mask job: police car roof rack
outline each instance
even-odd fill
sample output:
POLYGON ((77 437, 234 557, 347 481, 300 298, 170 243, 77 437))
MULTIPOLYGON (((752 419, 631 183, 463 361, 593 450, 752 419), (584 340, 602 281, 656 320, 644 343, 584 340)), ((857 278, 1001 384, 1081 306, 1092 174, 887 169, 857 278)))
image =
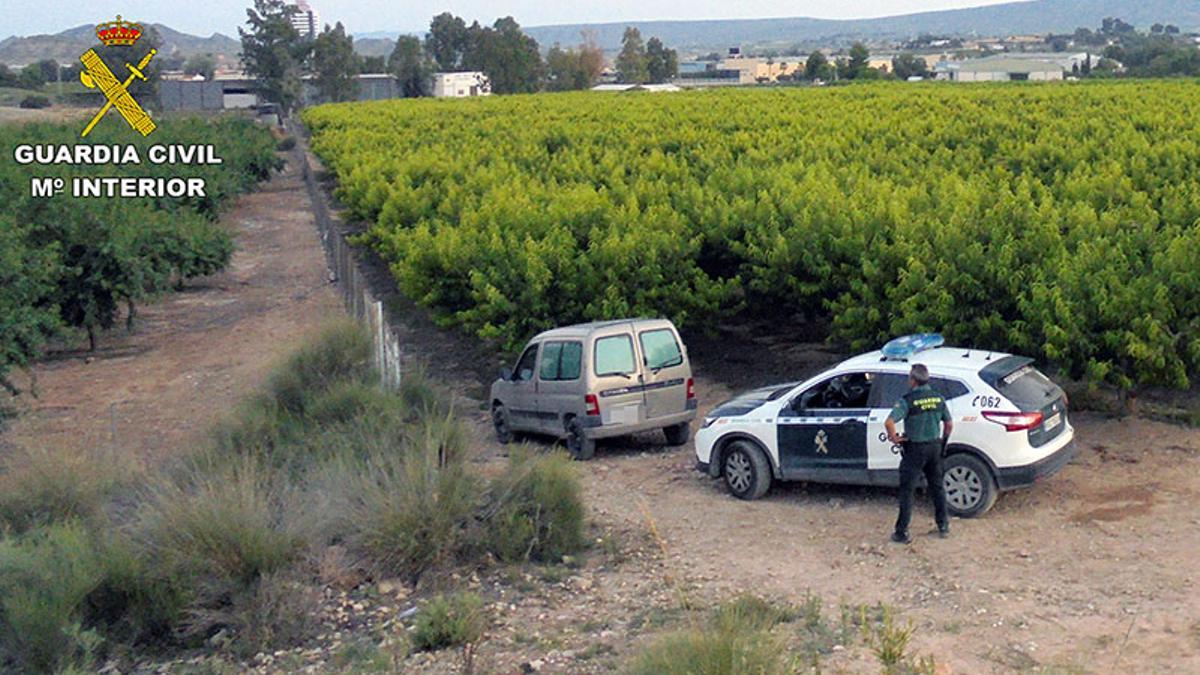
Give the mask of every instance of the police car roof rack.
POLYGON ((914 355, 926 350, 942 346, 945 341, 941 334, 928 333, 903 336, 892 340, 883 346, 881 361, 907 361, 914 355))

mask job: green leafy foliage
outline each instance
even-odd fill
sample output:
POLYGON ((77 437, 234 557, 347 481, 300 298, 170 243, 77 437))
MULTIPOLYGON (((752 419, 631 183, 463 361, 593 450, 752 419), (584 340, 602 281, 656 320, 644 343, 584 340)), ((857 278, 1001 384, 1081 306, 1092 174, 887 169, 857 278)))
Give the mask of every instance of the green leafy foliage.
POLYGON ((576 552, 584 546, 584 505, 575 468, 569 457, 560 453, 538 456, 518 451, 512 454, 508 472, 492 482, 491 489, 495 511, 486 522, 487 547, 501 560, 513 562, 531 559, 546 562, 559 562, 564 555, 576 552))
POLYGON ((667 96, 598 97, 585 93, 482 100, 377 102, 307 109, 303 117, 315 135, 314 148, 339 177, 339 194, 355 215, 374 224, 362 240, 381 252, 405 293, 438 311, 443 321, 512 346, 549 325, 630 315, 664 315, 683 325, 706 326, 741 311, 828 318, 836 341, 857 349, 914 330, 941 330, 951 342, 1038 356, 1073 375, 1130 389, 1151 385, 1189 387, 1200 368, 1199 267, 1193 264, 1200 242, 1200 130, 1190 122, 1198 111, 1193 84, 1180 82, 1092 82, 1071 86, 905 87, 884 82, 838 89, 697 91, 667 96))

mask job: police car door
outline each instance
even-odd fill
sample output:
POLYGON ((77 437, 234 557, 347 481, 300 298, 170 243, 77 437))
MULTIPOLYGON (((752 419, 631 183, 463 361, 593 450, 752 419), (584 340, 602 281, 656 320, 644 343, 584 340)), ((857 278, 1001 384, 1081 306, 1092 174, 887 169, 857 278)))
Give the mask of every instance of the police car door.
MULTIPOLYGON (((885 424, 893 406, 909 389, 908 375, 904 373, 880 373, 874 378, 869 404, 871 409, 868 424, 868 467, 874 479, 872 482, 887 484, 898 484, 898 472, 901 448, 891 443, 887 436, 885 424)), ((903 433, 903 422, 898 422, 897 427, 898 433, 903 433)))
POLYGON ((867 406, 872 375, 868 373, 850 373, 829 378, 806 390, 781 411, 777 420, 777 433, 781 473, 787 478, 851 482, 861 480, 867 469, 867 429, 870 410, 867 406))

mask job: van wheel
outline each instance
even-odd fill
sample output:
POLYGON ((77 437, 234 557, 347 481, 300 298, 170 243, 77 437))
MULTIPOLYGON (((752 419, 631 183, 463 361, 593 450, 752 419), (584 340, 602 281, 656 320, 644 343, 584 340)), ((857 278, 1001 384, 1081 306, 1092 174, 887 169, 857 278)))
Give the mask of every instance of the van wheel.
POLYGON ((666 427, 665 426, 664 431, 668 445, 675 446, 685 445, 688 441, 690 436, 690 423, 684 422, 682 423, 666 427))
POLYGON ((513 440, 514 436, 510 423, 508 414, 506 408, 501 404, 493 405, 492 416, 493 425, 496 433, 497 439, 501 444, 508 444, 513 440))
POLYGON ((584 461, 592 459, 595 453, 595 440, 587 437, 581 424, 576 418, 571 417, 566 425, 567 438, 566 442, 567 448, 573 459, 584 461))
POLYGON ((722 469, 726 484, 733 495, 739 499, 752 500, 760 498, 769 490, 772 480, 770 465, 761 449, 746 441, 733 441, 723 454, 722 469))
POLYGON ((943 467, 943 481, 949 513, 954 517, 969 518, 980 516, 992 508, 998 495, 998 489, 990 468, 978 458, 966 453, 957 453, 946 458, 943 467))

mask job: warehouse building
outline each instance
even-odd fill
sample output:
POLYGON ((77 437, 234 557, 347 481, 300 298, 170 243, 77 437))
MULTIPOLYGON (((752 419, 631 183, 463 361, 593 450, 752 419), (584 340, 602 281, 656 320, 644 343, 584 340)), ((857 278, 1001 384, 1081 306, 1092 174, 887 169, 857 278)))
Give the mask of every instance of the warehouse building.
POLYGON ((1004 56, 989 57, 958 62, 943 62, 938 64, 938 78, 959 82, 1012 81, 1062 81, 1065 77, 1065 71, 1062 64, 1047 60, 1015 58, 1004 56))

